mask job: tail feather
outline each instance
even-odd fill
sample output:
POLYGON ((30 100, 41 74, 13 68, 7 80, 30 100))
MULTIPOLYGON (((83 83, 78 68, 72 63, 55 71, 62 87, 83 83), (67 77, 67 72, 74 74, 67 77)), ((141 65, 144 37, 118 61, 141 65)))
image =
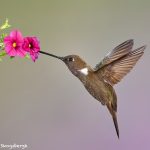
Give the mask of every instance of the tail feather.
POLYGON ((118 138, 119 138, 119 129, 117 119, 116 113, 114 112, 112 116, 114 124, 118 138))
POLYGON ((112 116, 112 118, 114 123, 115 129, 118 137, 119 139, 119 128, 117 120, 117 116, 116 111, 114 111, 112 107, 110 106, 112 105, 107 105, 107 107, 112 116))

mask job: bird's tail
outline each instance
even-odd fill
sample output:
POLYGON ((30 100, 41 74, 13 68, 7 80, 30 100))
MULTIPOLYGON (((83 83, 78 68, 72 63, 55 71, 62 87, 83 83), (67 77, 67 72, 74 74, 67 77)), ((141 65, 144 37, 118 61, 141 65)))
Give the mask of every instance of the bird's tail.
POLYGON ((114 124, 118 138, 119 138, 119 129, 117 119, 117 114, 116 113, 111 107, 107 106, 107 107, 110 112, 111 113, 114 124))
POLYGON ((116 112, 114 112, 114 115, 112 115, 113 120, 116 131, 116 132, 119 139, 119 129, 118 125, 116 112))

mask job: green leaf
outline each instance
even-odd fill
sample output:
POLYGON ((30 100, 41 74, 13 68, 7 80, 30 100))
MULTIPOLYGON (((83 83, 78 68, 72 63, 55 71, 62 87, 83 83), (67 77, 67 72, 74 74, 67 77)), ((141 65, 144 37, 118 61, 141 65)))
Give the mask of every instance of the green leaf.
POLYGON ((9 28, 11 25, 9 25, 8 20, 7 18, 5 22, 0 28, 1 30, 9 28))
POLYGON ((4 44, 2 43, 0 43, 0 47, 3 47, 4 44))
POLYGON ((3 39, 8 35, 6 33, 2 33, 1 38, 3 39))
POLYGON ((27 53, 25 57, 26 59, 30 59, 30 57, 27 53))
POLYGON ((4 44, 3 41, 4 43, 4 38, 8 35, 6 33, 2 33, 0 37, 0 43, 4 45, 4 44))
POLYGON ((0 57, 2 57, 6 55, 6 53, 7 52, 3 51, 0 53, 0 57))

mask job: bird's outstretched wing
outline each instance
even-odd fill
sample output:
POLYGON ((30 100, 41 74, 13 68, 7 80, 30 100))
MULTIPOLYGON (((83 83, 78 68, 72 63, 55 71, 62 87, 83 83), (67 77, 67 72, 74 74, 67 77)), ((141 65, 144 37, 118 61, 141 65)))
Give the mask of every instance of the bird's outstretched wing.
POLYGON ((108 64, 109 64, 114 61, 120 58, 129 53, 132 49, 134 43, 133 39, 129 39, 131 40, 128 40, 124 42, 116 47, 111 51, 103 58, 101 62, 96 65, 95 70, 97 70, 108 64))
POLYGON ((101 65, 96 65, 95 69, 95 73, 96 73, 102 78, 112 85, 117 84, 130 70, 134 67, 136 63, 143 54, 146 47, 147 46, 143 46, 134 50, 131 50, 131 49, 133 45, 133 40, 129 40, 118 46, 109 54, 106 57, 108 63, 106 63, 105 58, 104 58, 102 63, 98 63, 101 65), (127 47, 124 49, 120 48, 122 47, 127 47), (114 51, 115 49, 117 53, 112 52, 114 51), (117 55, 117 56, 115 55, 116 53, 117 55), (117 51, 116 49, 117 47, 117 51), (122 45, 124 46, 121 46, 122 45))

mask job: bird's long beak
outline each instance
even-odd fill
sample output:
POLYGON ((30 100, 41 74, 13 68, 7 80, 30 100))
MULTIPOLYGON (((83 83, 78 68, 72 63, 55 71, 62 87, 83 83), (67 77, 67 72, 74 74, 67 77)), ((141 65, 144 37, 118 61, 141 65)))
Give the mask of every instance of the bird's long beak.
POLYGON ((41 53, 55 58, 59 59, 63 61, 64 59, 64 57, 57 56, 43 51, 38 51, 41 53))

